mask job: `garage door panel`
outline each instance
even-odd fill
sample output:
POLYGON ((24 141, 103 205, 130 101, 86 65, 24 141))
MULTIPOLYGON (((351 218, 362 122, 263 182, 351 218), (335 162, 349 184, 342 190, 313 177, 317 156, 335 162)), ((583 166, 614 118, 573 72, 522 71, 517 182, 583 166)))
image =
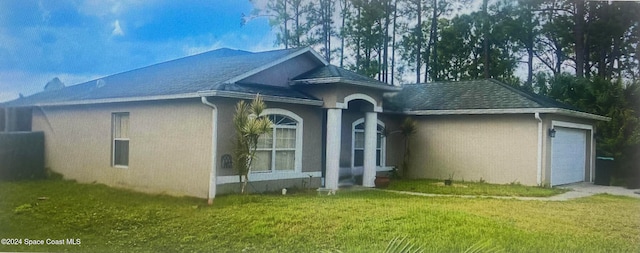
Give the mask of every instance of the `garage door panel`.
POLYGON ((585 177, 586 145, 586 131, 581 129, 576 129, 556 127, 556 136, 552 139, 551 184, 554 185, 558 185, 584 181, 585 177))

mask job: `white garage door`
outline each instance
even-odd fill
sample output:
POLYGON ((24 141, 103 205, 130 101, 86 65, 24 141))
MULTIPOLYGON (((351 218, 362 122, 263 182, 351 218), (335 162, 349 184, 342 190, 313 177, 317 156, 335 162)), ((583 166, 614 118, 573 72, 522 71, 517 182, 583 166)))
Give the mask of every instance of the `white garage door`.
POLYGON ((584 181, 585 179, 586 142, 586 130, 569 128, 555 127, 556 131, 556 135, 552 140, 551 180, 551 185, 559 185, 584 181))

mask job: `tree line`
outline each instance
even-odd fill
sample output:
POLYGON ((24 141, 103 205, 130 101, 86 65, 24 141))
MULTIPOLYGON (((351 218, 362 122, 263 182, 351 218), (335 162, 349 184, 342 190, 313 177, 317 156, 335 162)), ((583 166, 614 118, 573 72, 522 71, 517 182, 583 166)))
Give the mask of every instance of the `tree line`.
POLYGON ((267 18, 277 35, 275 45, 287 48, 310 46, 318 50, 326 60, 334 64, 390 84, 469 80, 483 78, 493 78, 522 89, 554 98, 589 112, 611 117, 612 121, 599 123, 596 135, 599 154, 614 157, 618 160, 616 173, 622 177, 633 178, 640 183, 640 73, 640 3, 628 1, 538 0, 251 0, 255 9, 241 19, 246 23, 256 18, 267 18))

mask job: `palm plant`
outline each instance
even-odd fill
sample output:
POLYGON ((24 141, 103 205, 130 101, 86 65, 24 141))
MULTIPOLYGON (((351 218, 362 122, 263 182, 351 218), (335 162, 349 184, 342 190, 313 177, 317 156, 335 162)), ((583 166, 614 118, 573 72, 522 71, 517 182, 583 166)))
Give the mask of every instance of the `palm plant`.
POLYGON ((409 165, 411 153, 410 148, 410 142, 411 136, 415 134, 417 130, 416 122, 407 116, 404 120, 400 127, 400 132, 403 137, 405 146, 404 149, 404 154, 402 162, 402 174, 406 176, 409 170, 409 165))
POLYGON ((258 138, 271 130, 272 124, 268 117, 261 115, 266 108, 265 104, 258 94, 255 99, 249 105, 242 100, 237 103, 236 107, 236 111, 233 118, 234 127, 236 132, 235 136, 234 159, 233 165, 239 174, 240 180, 242 182, 241 193, 245 193, 248 182, 248 175, 250 172, 257 148, 258 138))

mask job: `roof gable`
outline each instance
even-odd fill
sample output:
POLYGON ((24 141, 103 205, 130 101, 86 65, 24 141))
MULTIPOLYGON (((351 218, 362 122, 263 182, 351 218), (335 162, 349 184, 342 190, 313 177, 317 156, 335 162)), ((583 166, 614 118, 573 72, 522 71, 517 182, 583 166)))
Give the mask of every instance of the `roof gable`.
POLYGON ((390 85, 369 77, 332 65, 327 65, 316 68, 293 78, 292 83, 295 85, 320 84, 342 83, 373 88, 383 90, 392 91, 401 89, 401 87, 390 85))

